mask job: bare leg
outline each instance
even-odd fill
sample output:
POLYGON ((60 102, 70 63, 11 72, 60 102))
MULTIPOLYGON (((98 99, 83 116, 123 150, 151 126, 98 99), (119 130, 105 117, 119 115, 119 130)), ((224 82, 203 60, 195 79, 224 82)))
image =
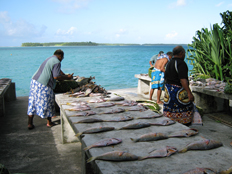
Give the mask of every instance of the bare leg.
POLYGON ((47 127, 51 127, 55 125, 51 120, 51 117, 47 117, 47 127))
POLYGON ((148 99, 152 100, 153 92, 154 94, 154 89, 151 89, 150 92, 150 98, 148 99))
POLYGON ((34 128, 33 121, 33 119, 34 115, 28 115, 28 129, 30 130, 34 128))
POLYGON ((160 99, 162 91, 160 87, 159 87, 157 91, 157 103, 159 104, 163 104, 163 103, 160 99))

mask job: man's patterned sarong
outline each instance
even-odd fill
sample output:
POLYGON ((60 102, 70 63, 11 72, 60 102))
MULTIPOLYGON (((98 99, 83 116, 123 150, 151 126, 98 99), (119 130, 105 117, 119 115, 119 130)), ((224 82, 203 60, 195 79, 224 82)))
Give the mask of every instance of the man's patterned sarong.
POLYGON ((151 73, 151 88, 154 89, 163 88, 164 84, 164 72, 161 71, 161 70, 154 68, 153 69, 151 73))
POLYGON ((30 88, 29 100, 28 105, 28 109, 27 114, 30 115, 34 115, 36 114, 42 118, 45 118, 55 116, 55 95, 52 89, 32 79, 31 81, 30 88))
POLYGON ((193 103, 188 101, 188 95, 186 91, 183 87, 177 86, 178 85, 165 84, 164 104, 163 107, 163 114, 164 116, 169 118, 180 123, 185 124, 192 122, 193 116, 193 103))

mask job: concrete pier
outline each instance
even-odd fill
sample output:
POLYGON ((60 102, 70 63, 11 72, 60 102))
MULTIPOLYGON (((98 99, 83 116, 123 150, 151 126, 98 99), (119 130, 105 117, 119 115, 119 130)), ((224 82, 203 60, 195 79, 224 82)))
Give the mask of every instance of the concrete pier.
MULTIPOLYGON (((5 103, 6 109, 6 116, 0 118, 0 163, 6 166, 11 173, 46 174, 52 173, 57 174, 69 173, 70 174, 78 174, 82 173, 82 168, 81 145, 79 142, 62 144, 61 139, 61 128, 59 115, 55 118, 52 119, 57 125, 51 128, 46 128, 46 119, 42 119, 35 115, 34 121, 35 129, 31 130, 27 130, 27 114, 26 116, 27 109, 28 97, 17 97, 16 101, 7 102, 5 103)), ((216 121, 212 119, 212 116, 219 117, 232 123, 231 113, 220 112, 220 113, 205 114, 203 117, 204 126, 195 126, 204 137, 221 141, 224 147, 230 151, 232 150, 230 143, 232 140, 232 127, 222 124, 222 121, 216 121)), ((137 93, 137 88, 133 88, 131 89, 109 90, 110 92, 125 96, 129 101, 141 97, 137 93)), ((225 156, 224 159, 221 163, 221 170, 231 167, 226 165, 223 161, 232 161, 225 156)), ((94 174, 94 170, 88 165, 86 169, 86 174, 94 174)), ((176 163, 181 167, 185 167, 180 164, 176 163)), ((208 168, 213 166, 204 166, 208 168)), ((197 167, 203 167, 202 165, 197 167)))

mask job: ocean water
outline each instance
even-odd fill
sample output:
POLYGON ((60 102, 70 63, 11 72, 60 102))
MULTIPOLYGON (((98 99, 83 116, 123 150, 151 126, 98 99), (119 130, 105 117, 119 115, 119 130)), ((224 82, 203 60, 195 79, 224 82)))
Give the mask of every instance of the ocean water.
MULTIPOLYGON (((16 96, 28 96, 31 77, 39 67, 44 60, 52 55, 56 49, 62 49, 64 52, 64 58, 61 64, 61 68, 64 73, 74 73, 74 76, 78 75, 86 77, 95 76, 95 80, 92 80, 98 85, 100 85, 107 90, 115 89, 132 88, 137 87, 138 80, 134 76, 135 74, 146 73, 148 72, 150 58, 161 50, 165 52, 171 51, 176 45, 157 45, 155 46, 88 46, 66 47, 0 47, 0 78, 9 78, 16 83, 16 96)), ((187 49, 186 45, 182 46, 187 49)), ((190 64, 188 69, 191 69, 190 64)))

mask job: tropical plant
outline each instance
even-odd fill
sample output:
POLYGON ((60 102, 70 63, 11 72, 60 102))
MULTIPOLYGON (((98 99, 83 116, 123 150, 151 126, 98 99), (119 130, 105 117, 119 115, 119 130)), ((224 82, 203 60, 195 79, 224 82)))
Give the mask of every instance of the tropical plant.
POLYGON ((220 27, 217 23, 212 26, 209 31, 207 28, 202 28, 201 31, 197 30, 195 38, 194 36, 192 44, 188 44, 187 58, 193 66, 191 73, 195 74, 197 73, 204 74, 223 81, 231 79, 232 75, 232 29, 231 25, 232 23, 232 12, 227 11, 222 14, 223 22, 225 22, 223 27, 220 27))

